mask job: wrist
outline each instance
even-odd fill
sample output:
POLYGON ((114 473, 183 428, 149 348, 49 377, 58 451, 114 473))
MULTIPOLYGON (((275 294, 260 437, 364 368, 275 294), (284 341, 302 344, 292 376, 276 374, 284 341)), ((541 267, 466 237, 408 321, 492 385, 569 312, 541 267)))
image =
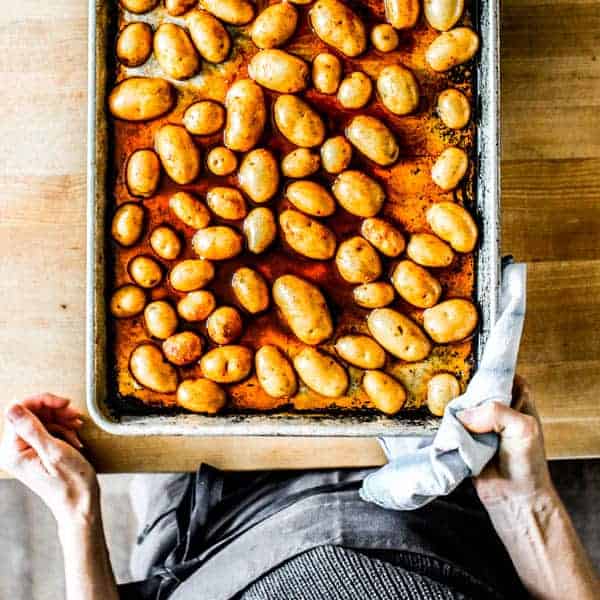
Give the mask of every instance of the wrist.
POLYGON ((81 539, 86 536, 94 535, 102 525, 101 520, 100 497, 97 489, 89 489, 77 495, 77 498, 61 507, 53 512, 57 524, 59 536, 62 540, 77 538, 81 539))

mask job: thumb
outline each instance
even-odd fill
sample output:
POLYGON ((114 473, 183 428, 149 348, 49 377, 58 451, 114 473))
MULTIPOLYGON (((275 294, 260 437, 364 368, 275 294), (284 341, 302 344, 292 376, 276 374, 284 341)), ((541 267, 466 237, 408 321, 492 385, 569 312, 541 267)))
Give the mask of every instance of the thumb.
POLYGON ((532 421, 536 420, 529 415, 525 415, 499 402, 492 401, 476 407, 457 412, 456 416, 461 423, 472 433, 482 433, 495 432, 499 434, 503 437, 525 437, 532 433, 532 421))

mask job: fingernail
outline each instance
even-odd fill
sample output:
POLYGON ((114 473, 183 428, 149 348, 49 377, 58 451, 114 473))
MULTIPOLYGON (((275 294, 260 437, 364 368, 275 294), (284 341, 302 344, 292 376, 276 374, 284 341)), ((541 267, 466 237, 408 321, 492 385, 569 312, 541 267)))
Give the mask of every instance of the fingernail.
POLYGON ((25 414, 23 407, 17 404, 10 407, 7 413, 7 419, 11 422, 15 422, 22 418, 25 414))

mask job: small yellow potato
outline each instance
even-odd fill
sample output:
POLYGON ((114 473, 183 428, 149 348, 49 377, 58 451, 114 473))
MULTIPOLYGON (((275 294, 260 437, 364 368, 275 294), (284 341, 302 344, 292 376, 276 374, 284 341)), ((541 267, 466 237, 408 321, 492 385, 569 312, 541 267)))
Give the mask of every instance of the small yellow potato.
POLYGON ((382 268, 379 256, 371 244, 366 240, 359 236, 355 236, 341 243, 337 251, 336 258, 336 265, 341 277, 350 283, 368 283, 377 279, 381 274, 382 268))
POLYGON ((275 398, 290 397, 294 395, 297 389, 297 381, 295 373, 288 359, 280 349, 272 345, 264 345, 255 353, 255 369, 260 384, 264 391, 270 396, 275 398))
POLYGON ((207 226, 210 221, 211 217, 207 207, 188 192, 178 192, 169 198, 169 208, 184 224, 195 229, 201 229, 207 226))
POLYGON ((174 334, 178 325, 178 320, 176 311, 168 302, 161 300, 150 302, 146 307, 144 311, 144 318, 146 329, 151 336, 161 339, 166 339, 174 334))
POLYGON ((197 177, 200 171, 201 163, 200 151, 195 145, 190 135, 184 127, 168 124, 161 127, 155 135, 155 147, 165 171, 173 181, 182 185, 190 183, 197 177))
POLYGON ((126 175, 127 186, 131 195, 139 197, 151 197, 155 192, 158 187, 160 180, 160 161, 158 156, 152 149, 141 149, 133 152, 130 156, 127 162, 126 175))
POLYGON ((325 126, 323 120, 315 110, 303 100, 293 95, 281 95, 276 100, 274 106, 274 118, 277 126, 280 131, 289 141, 298 146, 305 147, 310 147, 319 146, 323 141, 325 137, 325 126))
POLYGON ((242 236, 236 231, 226 226, 211 226, 196 232, 192 239, 192 247, 195 253, 201 258, 211 260, 224 260, 232 258, 238 255, 243 250, 243 243, 242 236))
POLYGON ((157 5, 159 0, 120 0, 121 5, 128 11, 136 14, 140 14, 148 12, 154 9, 157 5))
POLYGON ((210 171, 216 175, 223 176, 233 173, 237 168, 237 156, 230 150, 223 146, 219 146, 210 150, 207 156, 207 166, 210 171))
POLYGON ((371 96, 373 87, 370 78, 362 72, 356 71, 351 73, 342 80, 338 89, 337 96, 338 101, 344 108, 353 109, 363 108, 368 102, 371 96))
POLYGON ((172 109, 176 99, 176 93, 174 88, 166 79, 143 77, 132 77, 124 80, 114 87, 109 96, 109 108, 112 115, 117 118, 128 121, 144 121, 158 118, 172 109))
POLYGON ((265 251, 275 239, 277 231, 275 217, 270 209, 263 207, 259 207, 252 210, 244 220, 243 229, 249 251, 255 254, 259 254, 265 251))
POLYGON ((370 337, 366 335, 346 335, 339 338, 335 344, 335 349, 337 353, 342 359, 351 364, 360 368, 367 369, 378 369, 384 366, 386 357, 385 352, 381 346, 370 337))
POLYGON ((471 109, 469 101, 465 95, 458 90, 451 88, 443 91, 438 97, 437 104, 437 113, 444 124, 451 129, 463 129, 468 123, 471 116, 471 109))
POLYGON ((342 172, 349 166, 352 156, 352 147, 344 136, 336 136, 326 140, 321 147, 320 151, 321 155, 321 161, 325 170, 330 173, 337 174, 342 172))
POLYGON ((187 365, 198 361, 202 353, 203 345, 202 339, 196 334, 190 331, 185 331, 180 333, 172 335, 165 340, 162 345, 163 352, 168 361, 176 365, 181 366, 187 365))
POLYGON ((406 400, 406 392, 401 383, 386 373, 379 371, 368 371, 363 375, 362 385, 365 392, 378 410, 388 415, 393 415, 399 412, 402 408, 406 400))
POLYGON ((317 36, 327 44, 349 57, 354 57, 364 52, 367 46, 367 37, 365 27, 361 19, 345 4, 339 0, 318 0, 309 11, 309 18, 312 27, 317 36))
POLYGON ((384 67, 377 78, 377 90, 380 98, 385 107, 391 112, 397 115, 404 115, 412 113, 418 108, 420 95, 418 83, 413 73, 409 69, 397 64, 384 67))
POLYGON ((128 263, 128 271, 130 276, 137 284, 143 288, 149 289, 157 286, 162 281, 162 269, 160 265, 157 261, 150 257, 141 255, 134 258, 128 263))
POLYGON ((400 296, 409 303, 419 308, 428 308, 434 306, 438 301, 442 292, 442 287, 438 280, 434 277, 424 268, 409 260, 403 260, 396 265, 391 277, 392 284, 400 296))
POLYGON ((281 163, 281 169, 284 176, 292 178, 303 178, 311 175, 318 171, 321 161, 319 155, 312 151, 306 148, 297 148, 285 156, 281 163))
POLYGON ((152 41, 153 35, 152 28, 147 23, 139 22, 132 22, 124 27, 119 34, 116 47, 116 53, 118 58, 121 63, 128 67, 136 67, 141 65, 147 61, 152 52, 152 41))
POLYGON ((200 413, 215 414, 224 408, 227 399, 225 391, 216 383, 208 379, 202 378, 184 380, 178 387, 176 397, 178 405, 193 412, 200 413))
POLYGON ((111 233, 113 239, 123 246, 128 247, 133 245, 141 238, 144 221, 144 210, 141 205, 132 203, 125 203, 118 208, 112 220, 111 233))
POLYGON ((160 349, 154 345, 149 343, 143 343, 135 348, 130 356, 129 364, 129 368, 133 376, 138 383, 144 387, 159 393, 173 393, 177 390, 178 379, 177 372, 173 366, 166 361, 160 349))
POLYGON ((201 258, 202 259, 187 259, 180 262, 171 269, 169 276, 169 281, 172 288, 177 291, 182 292, 190 292, 202 288, 212 280, 215 272, 212 263, 201 258))
POLYGON ((307 64, 301 59, 294 55, 279 49, 260 50, 248 63, 248 73, 251 78, 262 86, 270 90, 281 93, 296 93, 304 90, 307 86, 309 72, 307 64))
POLYGON ((218 103, 211 100, 203 100, 192 104, 186 109, 183 118, 183 124, 189 133, 196 135, 211 135, 217 132, 224 126, 225 120, 225 109, 218 103))
POLYGON ((233 290, 238 301, 244 309, 253 314, 258 313, 267 309, 269 305, 269 290, 266 282, 263 276, 255 270, 245 267, 241 267, 234 272, 231 283, 233 290))
POLYGON ((196 9, 186 15, 185 20, 193 43, 204 60, 211 63, 220 63, 226 60, 229 54, 231 47, 231 40, 229 34, 226 29, 219 20, 209 13, 201 10, 196 9))
POLYGON ((397 160, 399 153, 399 148, 396 140, 393 134, 385 124, 377 118, 367 115, 360 115, 353 118, 346 130, 346 136, 351 143, 364 155, 371 160, 381 166, 388 166, 392 164, 397 160))
POLYGON ((348 389, 349 379, 345 369, 331 356, 311 347, 306 347, 297 354, 293 361, 295 369, 302 380, 307 386, 316 392, 326 397, 335 398, 343 396, 348 389))
POLYGON ((433 205, 429 208, 426 214, 427 221, 436 235, 450 244, 455 251, 464 253, 470 252, 474 249, 478 235, 477 225, 466 209, 459 205, 452 202, 441 202, 433 205))
POLYGON ((193 7, 197 4, 197 0, 165 0, 165 6, 167 11, 169 15, 174 16, 180 16, 184 14, 193 7))
POLYGON ((283 212, 279 217, 279 221, 282 233, 285 240, 293 250, 304 256, 317 260, 327 260, 333 257, 336 247, 336 238, 334 233, 328 227, 298 211, 289 209, 283 212))
POLYGON ((333 332, 333 325, 330 313, 325 300, 320 290, 314 285, 303 279, 293 275, 285 275, 278 278, 274 283, 272 290, 274 300, 293 333, 303 342, 310 345, 319 344, 331 336, 333 332))
POLYGON ((177 310, 180 317, 190 322, 204 321, 216 307, 216 300, 214 294, 206 289, 190 292, 180 299, 177 305, 177 310))
POLYGON ((425 56, 426 61, 434 71, 441 72, 447 71, 470 60, 475 55, 479 48, 479 40, 478 36, 472 29, 465 27, 459 27, 440 34, 431 44, 426 51, 425 56))
POLYGON ((424 12, 427 22, 435 29, 439 31, 447 31, 454 27, 461 17, 464 10, 464 0, 424 0, 424 12))
POLYGON ((321 185, 312 181, 306 180, 299 180, 288 185, 286 189, 286 197, 293 205, 301 211, 312 216, 323 217, 329 216, 335 212, 335 200, 328 190, 321 185))
POLYGON ((370 38, 374 47, 381 52, 387 53, 393 51, 398 47, 399 39, 397 32, 389 23, 383 23, 375 26, 371 31, 370 38))
POLYGON ((355 287, 353 291, 353 296, 354 300, 360 307, 373 309, 385 307, 391 303, 394 299, 394 291, 393 286, 386 282, 378 281, 377 282, 367 283, 355 287))
POLYGON ((335 55, 328 53, 320 53, 314 58, 312 66, 312 78, 314 87, 321 93, 326 94, 335 94, 341 81, 342 67, 340 60, 335 55))
POLYGON ((469 336, 476 328, 478 321, 478 313, 473 303, 465 299, 457 298, 453 298, 428 309, 423 312, 423 324, 425 329, 431 338, 437 343, 448 343, 460 341, 469 336))
POLYGON ((452 400, 460 395, 460 385, 456 377, 449 373, 438 373, 431 378, 427 385, 427 407, 433 415, 441 417, 444 413, 446 407, 452 400))
POLYGON ((246 25, 254 18, 254 7, 253 3, 247 0, 199 0, 199 6, 219 19, 232 25, 246 25))
POLYGON ((387 21, 396 29, 405 29, 415 27, 419 16, 420 10, 419 0, 384 0, 385 12, 387 21))
POLYGON ((391 257, 396 257, 404 251, 406 243, 401 232, 388 222, 379 218, 366 218, 361 225, 361 235, 373 245, 380 252, 386 256, 391 257))
POLYGON ((469 160, 465 151, 456 147, 450 147, 442 152, 432 167, 431 176, 435 184, 445 191, 450 191, 456 188, 466 173, 469 165, 469 160))
POLYGON ((297 12, 293 5, 286 1, 282 1, 271 5, 261 12, 252 24, 251 33, 252 40, 257 47, 263 49, 268 49, 280 46, 286 42, 293 34, 297 26, 298 16, 297 12))
POLYGON ((271 199, 277 191, 279 183, 279 173, 278 164, 273 154, 270 150, 263 148, 253 150, 246 155, 242 161, 238 175, 239 184, 242 189, 249 197, 253 201, 257 203, 263 203, 271 199))
POLYGON ((382 187, 375 181, 361 171, 349 170, 341 173, 336 179, 332 187, 332 192, 342 207, 348 212, 356 216, 365 218, 374 216, 379 212, 385 199, 385 195, 382 187))
POLYGON ((158 28, 155 33, 153 42, 154 54, 162 69, 168 77, 180 80, 189 78, 196 74, 200 67, 200 60, 196 50, 188 34, 184 29, 173 23, 163 23, 158 28))
POLYGON ((231 343, 241 335, 243 330, 243 323, 240 313, 234 307, 226 306, 221 306, 212 312, 209 316, 206 321, 207 332, 210 338, 216 343, 221 345, 231 343))
POLYGON ((263 132, 266 121, 266 109, 263 91, 259 85, 250 79, 243 79, 235 82, 228 90, 225 103, 227 112, 226 124, 224 134, 224 145, 234 151, 247 152, 257 144, 263 132))
POLYGON ((118 318, 129 318, 140 314, 143 310, 146 304, 146 294, 142 288, 132 284, 125 284, 116 290, 113 294, 110 301, 110 311, 112 315, 118 318))
POLYGON ((380 308, 372 311, 367 318, 368 329, 377 342, 386 350, 394 356, 402 360, 410 362, 423 360, 428 356, 431 350, 431 344, 419 326, 409 318, 395 310, 388 308, 380 308))
POLYGON ((236 220, 243 219, 247 214, 247 208, 245 199, 239 190, 231 187, 219 186, 210 189, 206 195, 206 202, 208 206, 215 214, 223 219, 230 220, 236 220))
POLYGON ((412 260, 420 265, 427 267, 446 267, 450 265, 454 258, 454 254, 450 246, 434 235, 425 233, 413 234, 410 239, 406 249, 406 253, 412 260))
POLYGON ((154 252, 160 257, 166 260, 174 260, 180 254, 182 247, 181 241, 175 231, 170 226, 162 225, 155 228, 152 232, 150 238, 150 244, 154 252))
POLYGON ((252 368, 253 356, 251 350, 243 346, 235 345, 226 345, 214 349, 205 354, 201 359, 200 363, 203 375, 207 378, 218 383, 235 383, 245 378, 250 372, 252 368))

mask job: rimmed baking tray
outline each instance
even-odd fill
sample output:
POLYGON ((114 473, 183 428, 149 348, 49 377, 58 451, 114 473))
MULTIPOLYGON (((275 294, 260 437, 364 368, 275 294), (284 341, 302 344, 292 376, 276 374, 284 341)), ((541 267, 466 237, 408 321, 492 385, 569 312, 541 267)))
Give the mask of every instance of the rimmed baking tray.
MULTIPOLYGON (((207 416, 196 414, 165 414, 155 413, 123 415, 111 410, 108 359, 106 299, 106 242, 107 172, 109 160, 109 118, 106 107, 106 92, 110 71, 107 65, 110 48, 110 14, 115 0, 89 0, 87 204, 87 284, 86 391, 88 411, 98 426, 110 433, 120 435, 193 435, 216 436, 224 435, 309 436, 376 436, 427 435, 436 431, 440 419, 423 415, 423 411, 407 411, 394 418, 381 415, 342 413, 280 413, 207 416)), ((499 10, 497 0, 475 1, 473 19, 480 35, 482 48, 476 60, 475 85, 476 90, 475 211, 479 223, 481 240, 476 257, 476 280, 475 299, 479 307, 481 319, 475 345, 475 368, 490 328, 497 316, 500 273, 499 171, 500 149, 499 118, 499 10)))

